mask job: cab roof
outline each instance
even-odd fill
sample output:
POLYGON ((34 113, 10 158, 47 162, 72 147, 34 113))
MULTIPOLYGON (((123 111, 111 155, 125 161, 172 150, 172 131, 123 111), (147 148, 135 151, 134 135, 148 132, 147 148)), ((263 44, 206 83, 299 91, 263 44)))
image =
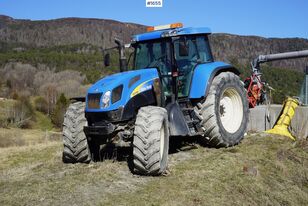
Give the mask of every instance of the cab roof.
POLYGON ((174 36, 188 35, 201 34, 211 34, 211 30, 209 28, 205 27, 196 27, 198 28, 192 27, 188 27, 186 28, 177 28, 160 30, 154 31, 136 35, 133 36, 132 41, 135 42, 151 40, 162 38, 164 38, 174 36))

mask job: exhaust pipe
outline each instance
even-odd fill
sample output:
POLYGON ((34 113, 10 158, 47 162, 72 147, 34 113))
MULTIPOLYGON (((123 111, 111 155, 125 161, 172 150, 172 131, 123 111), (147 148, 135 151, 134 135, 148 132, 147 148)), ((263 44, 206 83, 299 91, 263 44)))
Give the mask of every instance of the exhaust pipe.
POLYGON ((125 54, 125 45, 122 40, 121 40, 117 38, 115 38, 115 43, 117 44, 119 53, 120 70, 121 72, 126 71, 127 71, 127 60, 125 54))

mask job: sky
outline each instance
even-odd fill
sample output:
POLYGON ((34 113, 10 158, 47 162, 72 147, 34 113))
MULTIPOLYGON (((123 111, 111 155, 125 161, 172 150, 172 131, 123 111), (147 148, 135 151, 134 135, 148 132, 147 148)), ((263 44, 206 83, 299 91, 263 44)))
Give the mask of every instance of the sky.
POLYGON ((244 35, 253 35, 267 37, 278 37, 282 38, 289 37, 295 37, 308 38, 308 0, 163 0, 163 8, 147 8, 145 5, 146 0, 0 0, 0 14, 6 15, 18 19, 44 20, 68 17, 76 17, 93 18, 112 19, 120 21, 136 23, 146 25, 159 25, 177 22, 181 22, 188 27, 209 27, 215 33, 228 33, 244 35))

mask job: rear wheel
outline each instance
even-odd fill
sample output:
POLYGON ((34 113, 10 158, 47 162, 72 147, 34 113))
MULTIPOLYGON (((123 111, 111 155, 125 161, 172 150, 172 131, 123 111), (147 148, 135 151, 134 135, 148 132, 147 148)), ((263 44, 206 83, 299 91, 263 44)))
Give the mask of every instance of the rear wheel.
POLYGON ((69 106, 66 113, 64 117, 63 130, 63 144, 64 142, 63 156, 62 158, 64 163, 89 163, 91 159, 90 152, 87 139, 85 134, 83 130, 87 123, 87 121, 84 115, 85 103, 81 102, 75 102, 69 106))
POLYGON ((169 136, 168 121, 167 112, 164 108, 151 106, 147 106, 139 109, 136 119, 134 134, 133 147, 134 168, 134 172, 144 175, 159 175, 165 172, 167 168, 168 157, 169 143, 169 136))
POLYGON ((238 76, 230 72, 223 72, 214 78, 208 94, 200 109, 200 114, 202 115, 203 119, 201 123, 205 130, 205 140, 208 145, 215 147, 226 147, 236 145, 241 141, 245 134, 248 122, 248 116, 249 112, 245 89, 238 76))

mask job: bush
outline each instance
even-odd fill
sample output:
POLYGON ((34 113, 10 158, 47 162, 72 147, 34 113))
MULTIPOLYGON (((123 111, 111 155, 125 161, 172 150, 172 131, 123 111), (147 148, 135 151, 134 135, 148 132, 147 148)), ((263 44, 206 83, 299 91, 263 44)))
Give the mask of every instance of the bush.
POLYGON ((22 97, 19 97, 13 107, 13 113, 11 121, 16 127, 23 128, 30 128, 31 126, 32 121, 34 117, 34 110, 32 106, 28 97, 20 96, 22 97))
POLYGON ((63 93, 62 92, 58 100, 57 101, 56 106, 51 116, 51 120, 54 125, 59 128, 62 128, 63 121, 64 117, 64 115, 69 104, 69 100, 67 99, 63 93))
POLYGON ((36 98, 35 97, 34 104, 36 110, 45 114, 49 113, 48 112, 48 103, 44 97, 40 96, 36 98))
POLYGON ((17 91, 13 91, 10 95, 11 98, 15 100, 19 99, 19 96, 17 91))
POLYGON ((10 89, 12 88, 12 85, 11 80, 8 79, 6 82, 6 86, 10 89))

